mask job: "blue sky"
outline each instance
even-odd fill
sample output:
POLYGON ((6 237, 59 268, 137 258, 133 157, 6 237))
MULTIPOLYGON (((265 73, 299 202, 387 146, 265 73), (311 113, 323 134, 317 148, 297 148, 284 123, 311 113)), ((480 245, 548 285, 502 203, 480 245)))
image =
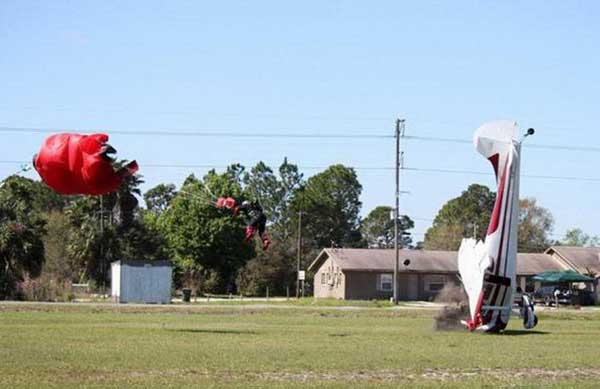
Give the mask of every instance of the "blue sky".
MULTIPOLYGON (((515 119, 525 128, 534 126, 538 132, 530 144, 600 147, 600 135, 596 127, 600 90, 599 18, 600 3, 589 1, 416 1, 412 2, 304 1, 300 2, 262 1, 203 2, 197 1, 39 1, 5 0, 0 3, 0 126, 83 130, 111 130, 222 131, 252 133, 392 134, 395 117, 406 118, 406 135, 470 139, 477 126, 494 119, 515 119)), ((236 161, 249 166, 260 160, 277 166, 285 156, 300 166, 324 166, 335 163, 366 167, 394 165, 394 144, 392 139, 198 138, 115 135, 111 138, 121 157, 139 160, 147 189, 163 181, 178 184, 191 172, 202 175, 207 169, 144 168, 145 164, 225 165, 236 161)), ((600 235, 598 204, 600 182, 522 178, 522 196, 532 196, 552 212, 556 220, 555 233, 560 236, 567 228, 580 227, 586 232, 600 235)), ((401 212, 419 219, 432 219, 443 203, 475 182, 493 186, 493 176, 406 172, 402 176, 403 189, 412 193, 401 198, 401 212)), ((522 174, 599 178, 600 152, 525 148, 522 174)), ((405 140, 403 145, 406 167, 487 171, 491 168, 468 144, 434 143, 405 140)), ((393 204, 394 171, 359 170, 365 214, 376 205, 393 204)), ((1 161, 27 160, 37 151, 45 135, 0 132, 1 161)), ((17 170, 16 164, 0 163, 0 178, 17 170)), ((417 219, 417 240, 431 223, 417 219)), ((303 169, 308 176, 317 170, 303 169)))

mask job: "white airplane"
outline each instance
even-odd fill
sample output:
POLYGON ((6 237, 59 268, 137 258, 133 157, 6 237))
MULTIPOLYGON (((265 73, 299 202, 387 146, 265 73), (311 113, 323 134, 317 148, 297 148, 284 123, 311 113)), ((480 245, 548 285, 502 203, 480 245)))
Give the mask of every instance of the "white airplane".
MULTIPOLYGON (((484 242, 464 238, 459 250, 458 265, 461 278, 469 299, 470 319, 464 323, 470 331, 477 330, 489 332, 499 332, 505 329, 510 318, 513 302, 513 295, 516 285, 516 270, 519 212, 519 190, 521 145, 524 138, 534 134, 534 130, 530 128, 523 137, 519 137, 517 125, 515 121, 496 121, 485 124, 475 131, 474 142, 476 150, 492 163, 496 177, 497 185, 497 194, 486 237, 484 242)), ((537 322, 530 304, 524 311, 526 327, 532 328, 537 322)))

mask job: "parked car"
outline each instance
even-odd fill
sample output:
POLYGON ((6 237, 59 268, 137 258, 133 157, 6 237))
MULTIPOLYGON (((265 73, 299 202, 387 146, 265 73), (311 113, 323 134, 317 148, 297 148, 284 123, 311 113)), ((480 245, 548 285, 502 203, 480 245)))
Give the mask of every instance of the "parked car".
POLYGON ((558 304, 571 305, 571 295, 568 290, 562 289, 556 286, 542 286, 536 290, 533 294, 534 302, 536 304, 544 304, 548 306, 556 305, 557 296, 558 298, 558 304), (558 296, 554 293, 558 290, 558 296))
POLYGON ((578 290, 573 293, 573 294, 571 298, 571 303, 575 305, 585 306, 594 305, 596 304, 596 299, 593 292, 592 292, 588 290, 578 290))
POLYGON ((572 291, 563 287, 555 286, 543 286, 539 288, 533 293, 534 303, 537 304, 544 304, 548 306, 556 305, 556 297, 558 297, 558 304, 587 306, 588 305, 595 305, 596 301, 594 294, 588 290, 576 290, 572 291), (555 296, 555 291, 558 290, 558 296, 555 296))

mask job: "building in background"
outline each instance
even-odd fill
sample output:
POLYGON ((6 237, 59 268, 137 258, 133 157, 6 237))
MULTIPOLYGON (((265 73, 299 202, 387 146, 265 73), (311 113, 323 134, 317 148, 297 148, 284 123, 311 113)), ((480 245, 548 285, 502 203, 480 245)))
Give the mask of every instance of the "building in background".
POLYGON ((166 304, 170 303, 171 299, 172 275, 172 267, 169 261, 154 261, 122 260, 111 263, 111 293, 113 301, 121 303, 143 303, 166 304))
POLYGON ((568 264, 570 268, 581 274, 595 278, 594 289, 596 301, 600 301, 600 288, 597 287, 600 283, 600 247, 584 247, 562 246, 553 246, 544 252, 558 260, 568 264))
MULTIPOLYGON (((314 274, 314 296, 318 298, 357 299, 389 299, 393 292, 393 272, 396 252, 392 249, 324 249, 307 269, 314 274)), ((407 301, 415 300, 426 301, 432 300, 446 284, 461 284, 458 275, 458 252, 417 250, 400 250, 400 265, 398 281, 399 299, 407 301)), ((545 271, 555 270, 559 271, 573 269, 570 264, 558 257, 545 253, 543 254, 518 254, 517 263, 517 284, 524 290, 532 291, 534 284, 530 279, 535 275, 545 271)))
POLYGON ((600 247, 584 247, 562 246, 552 246, 545 253, 552 256, 558 260, 562 261, 568 264, 570 268, 580 273, 581 274, 593 276, 597 279, 600 275, 600 247))

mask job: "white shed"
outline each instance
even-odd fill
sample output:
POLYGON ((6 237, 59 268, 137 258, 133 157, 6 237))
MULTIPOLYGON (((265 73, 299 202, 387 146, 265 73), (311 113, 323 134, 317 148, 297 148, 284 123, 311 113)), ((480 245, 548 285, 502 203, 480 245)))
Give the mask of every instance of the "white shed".
POLYGON ((112 261, 111 268, 111 294, 114 301, 121 303, 147 303, 166 304, 170 303, 171 297, 172 273, 172 268, 169 261, 152 261, 130 260, 112 261))

